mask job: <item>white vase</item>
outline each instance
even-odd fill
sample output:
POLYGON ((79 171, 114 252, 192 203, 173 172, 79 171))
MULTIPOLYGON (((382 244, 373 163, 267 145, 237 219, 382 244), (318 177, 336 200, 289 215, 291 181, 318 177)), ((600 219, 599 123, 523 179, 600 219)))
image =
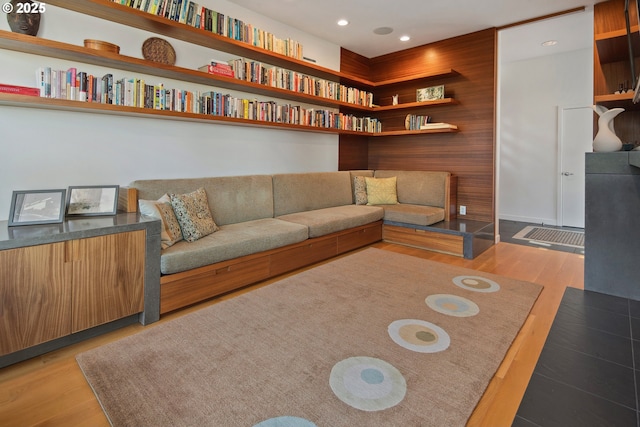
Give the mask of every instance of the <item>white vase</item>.
POLYGON ((613 119, 619 114, 626 110, 619 108, 608 109, 600 105, 594 105, 593 108, 595 112, 599 115, 598 124, 598 131, 593 142, 593 152, 612 152, 619 151, 622 147, 622 142, 619 137, 615 134, 613 119))

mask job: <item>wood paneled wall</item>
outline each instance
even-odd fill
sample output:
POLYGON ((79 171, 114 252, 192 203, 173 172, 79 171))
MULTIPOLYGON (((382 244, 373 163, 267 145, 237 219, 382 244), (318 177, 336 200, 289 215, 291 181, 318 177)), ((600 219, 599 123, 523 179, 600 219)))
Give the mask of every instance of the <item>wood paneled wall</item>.
POLYGON ((458 125, 460 132, 409 136, 340 138, 340 169, 351 169, 353 165, 363 166, 365 162, 359 156, 367 155, 367 169, 444 170, 459 176, 458 195, 458 204, 467 206, 467 219, 493 222, 495 201, 494 188, 496 83, 496 54, 497 32, 495 28, 478 32, 366 60, 351 52, 343 50, 341 71, 361 75, 369 69, 368 79, 378 81, 403 77, 450 68, 458 73, 451 77, 421 80, 374 90, 376 104, 388 106, 392 94, 399 94, 400 103, 415 101, 416 88, 445 84, 445 97, 456 98, 457 104, 425 108, 420 110, 401 110, 387 112, 380 116, 383 122, 383 129, 390 130, 401 128, 408 113, 432 116, 434 122, 446 122, 458 125), (366 146, 359 149, 355 148, 359 144, 366 146))

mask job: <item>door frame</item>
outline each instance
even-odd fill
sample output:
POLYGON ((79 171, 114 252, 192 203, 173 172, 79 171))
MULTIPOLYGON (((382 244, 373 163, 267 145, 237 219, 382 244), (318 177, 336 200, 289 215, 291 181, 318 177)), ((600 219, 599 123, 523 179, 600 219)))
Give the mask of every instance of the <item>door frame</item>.
POLYGON ((564 140, 563 136, 564 124, 564 114, 565 110, 570 110, 590 108, 592 106, 580 105, 575 105, 565 106, 559 105, 557 108, 557 118, 558 128, 557 139, 558 143, 557 148, 557 192, 556 215, 556 225, 560 226, 564 226, 563 211, 563 192, 564 180, 562 179, 563 165, 563 154, 564 140))

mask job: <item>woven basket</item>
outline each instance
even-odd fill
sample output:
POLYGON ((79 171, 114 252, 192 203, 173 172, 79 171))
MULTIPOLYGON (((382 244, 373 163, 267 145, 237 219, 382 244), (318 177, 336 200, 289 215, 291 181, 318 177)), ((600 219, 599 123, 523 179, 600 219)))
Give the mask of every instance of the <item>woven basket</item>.
POLYGON ((144 41, 142 48, 143 57, 148 60, 169 65, 174 65, 176 61, 176 54, 174 49, 166 40, 155 37, 151 37, 144 41))

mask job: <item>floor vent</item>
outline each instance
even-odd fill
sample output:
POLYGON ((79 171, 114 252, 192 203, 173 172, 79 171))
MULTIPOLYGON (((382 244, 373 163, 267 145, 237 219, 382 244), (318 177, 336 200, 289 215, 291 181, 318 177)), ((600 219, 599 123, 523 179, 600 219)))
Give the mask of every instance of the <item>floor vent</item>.
POLYGON ((584 248, 584 231, 574 231, 534 226, 527 226, 515 235, 512 237, 515 239, 527 240, 535 242, 541 242, 579 248, 584 248))

